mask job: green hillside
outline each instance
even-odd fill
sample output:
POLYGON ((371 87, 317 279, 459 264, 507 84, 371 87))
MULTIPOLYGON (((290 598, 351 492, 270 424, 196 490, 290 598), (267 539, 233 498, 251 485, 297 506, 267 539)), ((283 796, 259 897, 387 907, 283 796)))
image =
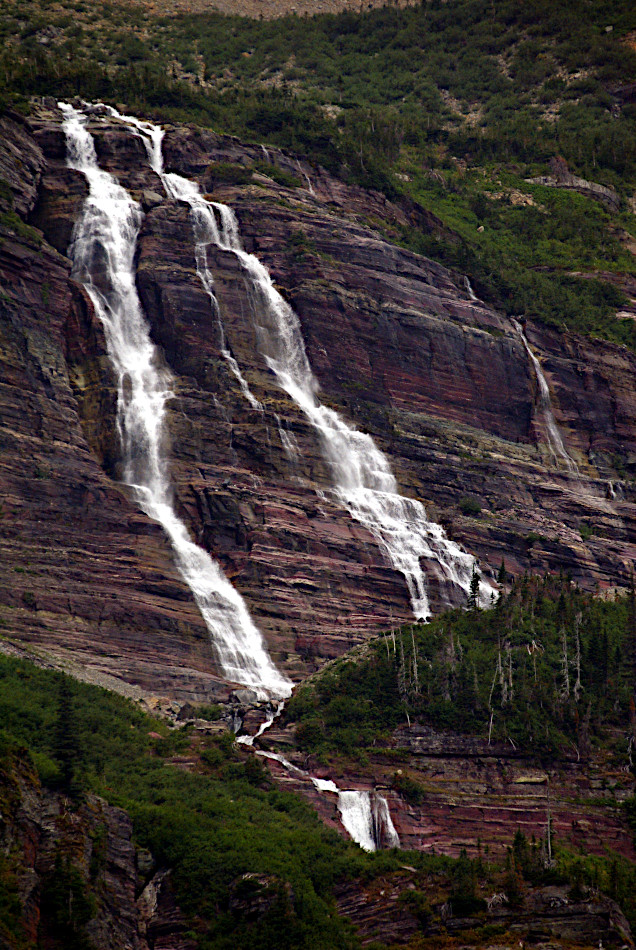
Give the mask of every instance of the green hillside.
POLYGON ((633 196, 636 189, 636 106, 631 85, 636 78, 635 13, 632 3, 579 0, 571 4, 432 0, 404 10, 388 7, 366 13, 256 21, 213 14, 158 18, 138 7, 2 0, 1 100, 26 107, 29 94, 107 99, 156 118, 196 122, 249 140, 279 145, 309 158, 348 180, 379 189, 396 200, 408 197, 440 216, 453 235, 443 240, 412 228, 401 237, 406 244, 469 275, 480 296, 511 314, 522 314, 635 346, 634 320, 614 317, 625 300, 625 277, 635 277, 633 196), (619 206, 610 210, 599 200, 525 181, 549 174, 551 158, 562 157, 573 174, 615 191, 619 206))

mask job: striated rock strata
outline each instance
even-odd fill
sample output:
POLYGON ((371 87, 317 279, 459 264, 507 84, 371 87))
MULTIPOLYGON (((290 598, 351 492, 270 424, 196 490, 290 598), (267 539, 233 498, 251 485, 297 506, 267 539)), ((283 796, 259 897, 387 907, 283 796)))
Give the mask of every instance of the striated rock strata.
MULTIPOLYGON (((509 571, 565 569, 586 586, 626 584, 636 553, 636 432, 635 355, 617 346, 526 326, 551 388, 554 414, 582 476, 577 480, 557 465, 547 448, 535 376, 515 326, 461 289, 460 277, 394 243, 412 223, 439 230, 440 222, 416 209, 346 185, 319 169, 272 149, 265 154, 273 170, 295 176, 298 186, 284 187, 259 172, 244 186, 218 184, 218 162, 252 167, 265 153, 234 139, 189 127, 167 129, 164 151, 168 168, 195 177, 237 212, 246 249, 257 253, 299 315, 322 399, 372 436, 389 456, 403 493, 420 498, 453 537, 479 556, 487 574, 504 560, 509 571)), ((162 531, 135 508, 117 480, 119 452, 114 424, 114 395, 102 331, 83 292, 70 279, 66 248, 85 193, 83 178, 65 167, 65 149, 58 110, 40 105, 29 120, 6 118, 0 153, 0 175, 7 183, 0 250, 1 386, 0 486, 3 497, 0 543, 8 569, 0 578, 2 630, 13 642, 148 691, 198 701, 223 693, 206 630, 172 562, 162 531)), ((177 509, 246 599, 276 662, 297 678, 391 622, 411 617, 405 580, 386 564, 375 540, 336 503, 314 431, 287 396, 279 390, 259 351, 252 295, 234 255, 210 247, 208 255, 218 301, 217 313, 197 277, 188 208, 165 198, 159 178, 149 169, 143 142, 116 121, 96 115, 91 124, 101 162, 141 201, 146 213, 138 245, 138 285, 153 335, 175 377, 169 421, 177 509), (221 352, 221 324, 227 345, 264 411, 250 407, 221 352), (291 459, 284 442, 293 437, 301 452, 291 459)), ((439 608, 454 595, 430 577, 431 601, 439 608)))

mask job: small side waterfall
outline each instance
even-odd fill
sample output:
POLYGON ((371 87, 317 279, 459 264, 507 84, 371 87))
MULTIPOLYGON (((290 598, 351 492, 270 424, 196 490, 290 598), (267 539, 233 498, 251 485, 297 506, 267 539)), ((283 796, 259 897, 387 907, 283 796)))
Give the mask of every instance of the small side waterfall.
POLYGON ((472 301, 476 301, 479 299, 474 292, 472 285, 467 275, 464 275, 463 280, 464 286, 469 296, 472 301))
POLYGON ((580 472, 575 462, 568 453, 553 413, 549 388, 539 361, 533 352, 530 346, 522 326, 518 321, 512 320, 513 324, 521 337, 526 351, 531 361, 537 381, 539 393, 538 405, 543 417, 549 450, 558 466, 559 462, 565 464, 570 475, 580 479, 580 472))
POLYGON ((143 216, 139 206, 111 175, 99 169, 93 140, 87 128, 87 117, 72 107, 62 103, 69 166, 84 174, 90 190, 73 235, 70 253, 73 263, 73 276, 85 287, 103 324, 109 354, 118 382, 117 424, 122 446, 124 481, 130 486, 140 507, 163 527, 171 542, 179 571, 191 590, 207 626, 226 678, 253 688, 263 696, 289 696, 293 684, 276 669, 239 593, 235 590, 206 551, 194 544, 174 510, 165 447, 166 402, 172 397, 171 376, 162 365, 151 339, 135 286, 134 253, 143 216))
MULTIPOLYGON (((256 750, 257 755, 278 762, 288 771, 309 779, 317 790, 324 793, 332 793, 338 796, 338 808, 343 826, 353 840, 364 850, 371 851, 387 848, 400 848, 399 838, 392 821, 388 804, 385 798, 378 793, 364 790, 341 790, 332 780, 316 778, 292 763, 281 754, 262 750, 256 750)), ((284 710, 284 702, 280 702, 275 711, 271 710, 255 734, 241 736, 235 741, 251 748, 255 740, 265 733, 284 710)))

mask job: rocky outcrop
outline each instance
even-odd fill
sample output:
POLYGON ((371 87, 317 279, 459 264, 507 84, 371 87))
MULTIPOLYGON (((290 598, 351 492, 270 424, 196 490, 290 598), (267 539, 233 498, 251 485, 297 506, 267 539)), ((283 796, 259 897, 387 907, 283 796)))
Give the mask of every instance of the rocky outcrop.
POLYGON ((423 900, 422 883, 412 869, 406 869, 402 874, 383 878, 363 887, 356 883, 341 887, 336 896, 338 910, 356 926, 363 946, 380 942, 393 946, 406 944, 418 933, 440 941, 449 946, 493 946, 492 939, 497 939, 495 946, 509 948, 529 945, 553 949, 577 946, 634 947, 629 925, 617 904, 602 894, 592 893, 573 899, 565 887, 529 888, 515 907, 511 907, 503 891, 483 900, 483 910, 470 916, 453 911, 452 902, 434 906, 423 900))
MULTIPOLYGON (((636 792, 634 777, 619 766, 609 764, 601 754, 582 762, 575 754, 559 756, 559 762, 543 766, 536 754, 527 754, 509 744, 493 743, 474 737, 439 732, 428 727, 415 725, 397 731, 384 749, 369 752, 365 766, 334 762, 328 768, 293 750, 293 735, 285 730, 271 729, 261 741, 265 746, 283 747, 287 759, 319 778, 332 778, 340 788, 379 791, 386 799, 402 848, 458 857, 463 849, 474 858, 485 849, 496 859, 504 857, 518 829, 530 840, 542 841, 546 836, 547 816, 550 811, 554 840, 576 853, 581 847, 588 854, 606 855, 608 849, 633 861, 636 853, 621 804, 636 792)), ((317 792, 309 778, 284 769, 276 760, 266 760, 277 780, 308 798, 325 821, 342 831, 335 795, 317 792)))
MULTIPOLYGON (((636 469, 636 356, 619 346, 559 334, 528 324, 526 331, 552 389, 554 414, 582 476, 577 480, 556 465, 546 446, 535 376, 516 328, 467 292, 447 269, 398 246, 394 241, 413 218, 434 231, 442 225, 413 206, 393 204, 276 150, 243 145, 234 138, 188 127, 167 129, 164 151, 167 167, 198 177, 238 214, 245 247, 258 254, 301 319, 310 359, 323 391, 320 397, 373 437, 390 458, 403 493, 420 498, 453 537, 480 556, 485 573, 496 570, 503 558, 509 571, 565 569, 586 586, 625 584, 636 555, 633 474, 636 469), (254 172, 245 185, 220 184, 212 169, 229 163, 254 172)), ((6 228, 0 256, 4 337, 2 407, 5 441, 0 460, 5 515, 0 525, 5 557, 14 570, 0 580, 4 629, 13 640, 148 690, 197 701, 223 694, 207 633, 158 528, 134 507, 117 481, 119 452, 114 420, 114 395, 103 336, 88 300, 71 278, 64 251, 86 190, 81 177, 67 169, 59 112, 41 105, 27 124, 15 117, 0 171, 29 226, 6 228)), ((208 248, 219 311, 214 309, 197 275, 187 206, 164 199, 160 180, 148 166, 144 143, 115 121, 96 113, 92 126, 101 163, 140 199, 146 212, 138 247, 138 286, 153 333, 175 378, 170 417, 172 468, 178 510, 245 597, 276 661, 297 678, 375 631, 411 615, 404 578, 387 565, 374 539, 335 500, 315 432, 276 383, 259 350, 252 294, 233 254, 208 248), (264 411, 250 407, 220 350, 223 337, 264 411), (292 459, 286 443, 293 438, 301 451, 292 459)), ((431 601, 438 608, 454 596, 431 575, 431 601)))
MULTIPOLYGON (((3 879, 14 882, 20 907, 20 925, 28 945, 48 946, 50 940, 70 939, 71 932, 99 950, 192 950, 193 943, 185 937, 186 923, 172 895, 169 870, 157 871, 150 855, 135 848, 132 839, 132 822, 127 813, 92 795, 79 805, 42 787, 29 766, 3 756, 0 766, 0 806, 2 810, 0 833, 3 879), (67 920, 64 914, 65 888, 69 908, 67 920)), ((16 946, 25 946, 16 932, 16 946)), ((14 947, 11 939, 2 946, 14 947)))
POLYGON ((589 181, 572 174, 563 158, 559 156, 551 158, 550 165, 552 176, 543 176, 527 179, 529 183, 539 184, 550 187, 563 188, 576 191, 585 196, 590 197, 601 202, 612 212, 617 212, 620 207, 620 197, 613 188, 589 181))

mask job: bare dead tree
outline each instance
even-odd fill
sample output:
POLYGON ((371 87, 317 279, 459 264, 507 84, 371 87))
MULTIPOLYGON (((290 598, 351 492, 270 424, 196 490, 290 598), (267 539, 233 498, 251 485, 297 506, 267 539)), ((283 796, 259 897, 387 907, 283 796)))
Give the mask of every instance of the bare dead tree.
POLYGON ((406 666, 404 650, 403 637, 399 636, 400 656, 397 675, 397 680, 398 692, 401 700, 405 701, 407 697, 407 683, 406 666))
POLYGON ((413 627, 411 624, 411 629, 412 649, 413 653, 412 658, 412 673, 413 689, 415 694, 419 696, 420 690, 417 659, 417 652, 414 637, 413 627))
POLYGON ((579 611, 575 616, 574 627, 575 625, 575 647, 576 651, 574 664, 576 672, 576 679, 573 690, 575 702, 579 703, 580 695, 582 689, 581 676, 581 660, 580 637, 580 627, 582 615, 579 611))
POLYGON ((497 665, 497 669, 501 690, 501 707, 507 705, 508 701, 508 681, 503 668, 501 648, 500 642, 498 645, 497 665))
POLYGON ((561 653, 563 684, 560 698, 569 699, 570 695, 570 684, 569 667, 567 647, 567 635, 565 627, 562 627, 561 631, 562 639, 562 655, 561 653))
POLYGON ((512 655, 512 651, 509 643, 506 643, 507 659, 507 683, 509 691, 508 698, 511 703, 514 695, 513 676, 512 655))

